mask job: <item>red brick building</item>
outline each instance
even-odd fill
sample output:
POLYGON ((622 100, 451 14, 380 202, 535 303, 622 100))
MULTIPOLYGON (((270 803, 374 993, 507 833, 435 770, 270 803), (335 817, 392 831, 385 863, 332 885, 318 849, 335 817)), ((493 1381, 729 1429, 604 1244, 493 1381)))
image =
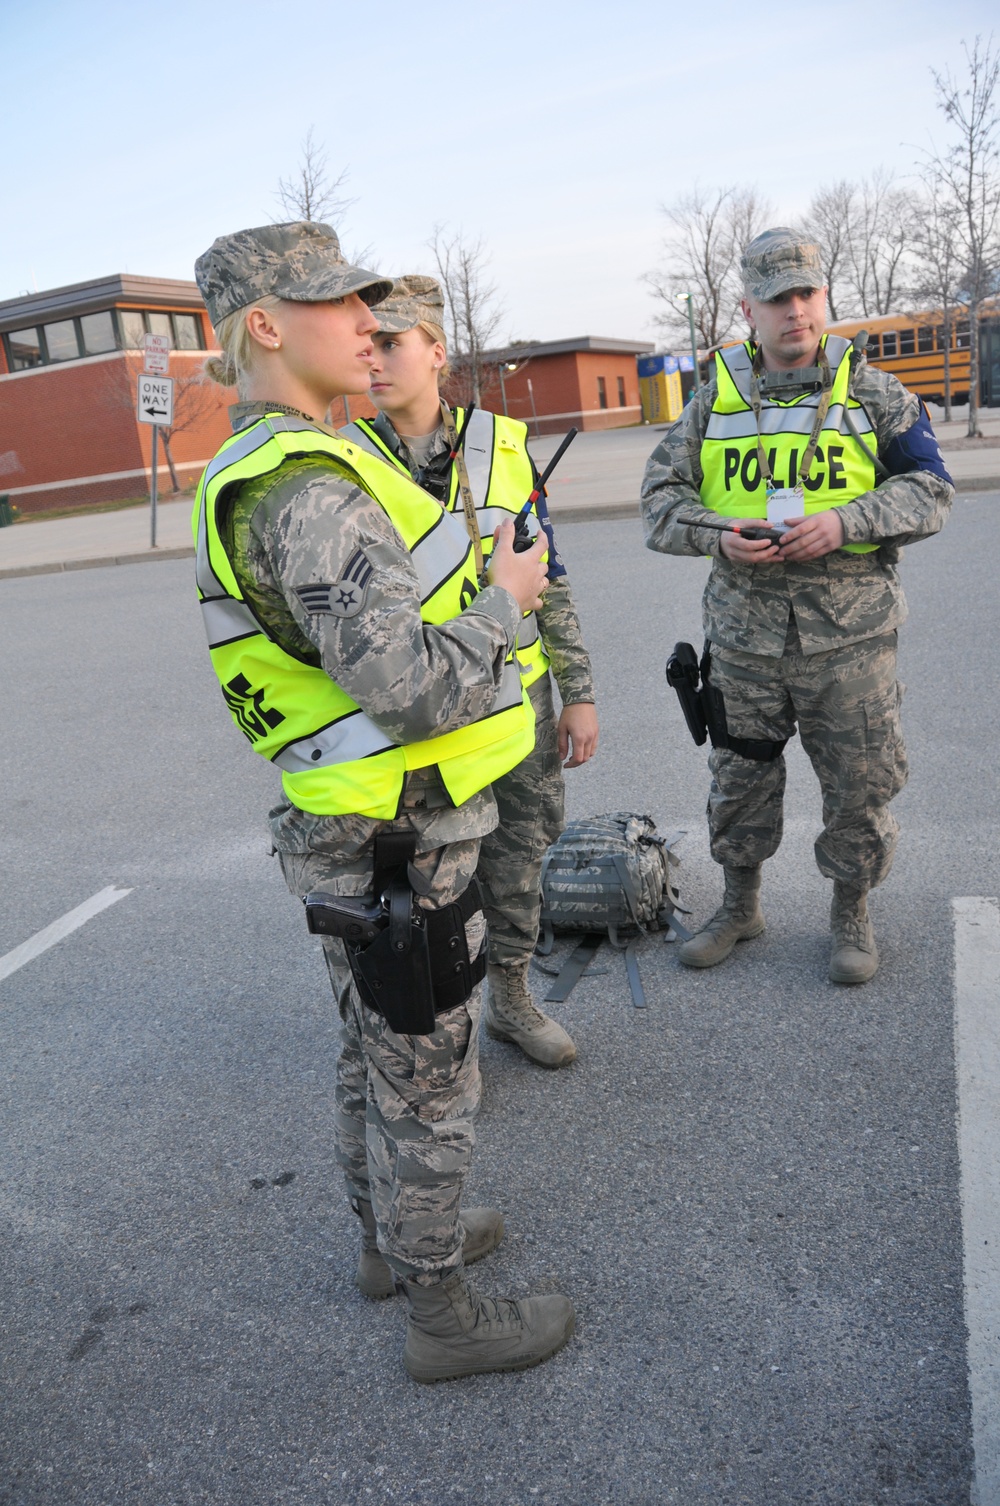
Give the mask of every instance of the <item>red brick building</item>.
MULTIPOLYGON (((25 515, 74 505, 145 497, 149 491, 152 429, 136 417, 136 379, 143 366, 142 346, 144 334, 166 335, 170 342, 170 374, 175 383, 175 422, 170 430, 160 430, 158 476, 161 495, 169 495, 175 477, 181 487, 190 486, 230 432, 226 408, 236 397, 201 377, 205 356, 213 347, 213 332, 195 282, 121 274, 0 302, 0 490, 25 515)), ((636 357, 653 349, 645 343, 585 337, 579 339, 520 345, 489 354, 491 380, 483 394, 483 404, 526 421, 534 434, 629 425, 641 419, 636 357)), ((364 398, 351 398, 349 417, 370 416, 375 412, 364 398)), ((338 402, 331 417, 338 424, 345 417, 338 402)))
POLYGON ((642 418, 636 357, 654 351, 651 343, 586 336, 567 340, 519 344, 487 354, 493 380, 483 394, 484 405, 528 423, 530 435, 564 432, 574 425, 581 430, 606 429, 639 423, 642 418))
MULTIPOLYGON (((171 340, 170 374, 175 380, 175 425, 168 433, 170 454, 181 486, 198 473, 229 431, 225 408, 233 395, 199 380, 204 355, 214 342, 205 310, 194 282, 120 275, 0 302, 0 488, 22 512, 42 511, 72 504, 140 497, 148 491, 152 429, 136 419, 136 376, 142 369, 142 344, 145 333, 165 335, 171 340)), ((158 469, 163 492, 171 487, 169 466, 161 445, 158 469)))

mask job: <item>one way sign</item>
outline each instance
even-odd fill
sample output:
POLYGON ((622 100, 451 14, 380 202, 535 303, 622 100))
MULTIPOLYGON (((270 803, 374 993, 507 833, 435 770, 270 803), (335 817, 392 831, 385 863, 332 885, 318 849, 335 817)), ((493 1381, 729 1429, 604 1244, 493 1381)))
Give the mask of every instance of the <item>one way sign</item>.
POLYGON ((171 426, 173 417, 173 390, 174 384, 172 378, 140 374, 138 380, 137 418, 142 422, 159 426, 171 426))

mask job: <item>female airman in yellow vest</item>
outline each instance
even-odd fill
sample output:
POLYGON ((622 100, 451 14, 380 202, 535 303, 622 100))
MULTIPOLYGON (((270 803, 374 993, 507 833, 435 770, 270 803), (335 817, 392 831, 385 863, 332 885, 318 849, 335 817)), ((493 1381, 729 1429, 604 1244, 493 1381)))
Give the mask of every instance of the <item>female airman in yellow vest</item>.
MULTIPOLYGON (((532 716, 513 652, 522 613, 539 605, 545 574, 542 545, 517 556, 511 526, 503 530, 487 578, 478 580, 468 538, 418 487, 338 437, 323 421, 331 400, 367 389, 379 305, 391 284, 345 261, 329 226, 301 223, 263 227, 220 237, 197 263, 196 274, 223 352, 208 373, 238 391, 233 434, 204 473, 194 512, 198 587, 212 659, 230 715, 254 748, 280 770, 284 795, 269 817, 274 844, 293 894, 362 897, 376 933, 408 959, 387 973, 389 993, 406 993, 393 979, 434 977, 432 1003, 451 959, 433 954, 447 921, 466 999, 441 1010, 421 1035, 390 1028, 373 983, 362 1003, 363 970, 335 936, 323 936, 326 959, 344 1026, 336 1089, 336 1151, 364 1230, 357 1283, 368 1296, 390 1296, 398 1279, 410 1298, 404 1362, 415 1379, 426 1381, 536 1364, 560 1348, 573 1330, 572 1306, 560 1295, 511 1303, 481 1299, 465 1278, 463 1264, 490 1252, 502 1235, 503 1221, 493 1209, 459 1211, 480 1089, 477 1049, 485 923, 471 887, 481 839, 498 819, 489 784, 524 756, 532 741, 532 716), (384 917, 373 883, 378 848, 397 852, 396 867, 379 869, 394 908, 384 917)), ((382 996, 387 1014, 408 1014, 412 1000, 382 996)))
MULTIPOLYGON (((484 1012, 487 1033, 517 1045, 532 1059, 548 1067, 566 1066, 577 1054, 568 1032, 535 1007, 528 985, 529 964, 538 937, 541 859, 564 827, 563 767, 577 767, 591 758, 599 740, 592 675, 577 616, 541 497, 529 512, 531 532, 548 532, 550 585, 539 613, 526 614, 518 636, 518 660, 536 715, 536 745, 519 765, 493 783, 501 818, 497 829, 483 840, 478 873, 485 892, 490 935, 489 991, 484 1012), (550 667, 557 682, 563 706, 558 719, 554 708, 550 667)), ((341 432, 416 480, 455 517, 463 518, 482 560, 490 560, 496 527, 518 515, 535 487, 536 473, 526 446, 526 425, 480 408, 448 408, 439 391, 448 374, 442 289, 434 279, 414 273, 396 280, 393 293, 381 307, 370 395, 379 415, 372 421, 357 421, 341 432)))

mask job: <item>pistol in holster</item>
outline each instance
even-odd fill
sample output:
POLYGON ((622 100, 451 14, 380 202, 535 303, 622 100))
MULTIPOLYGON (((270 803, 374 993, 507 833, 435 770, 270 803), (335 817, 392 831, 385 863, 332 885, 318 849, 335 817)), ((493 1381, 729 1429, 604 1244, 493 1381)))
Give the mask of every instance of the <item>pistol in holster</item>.
POLYGON ((686 723, 696 744, 701 747, 710 736, 713 747, 728 746, 728 735, 724 702, 721 694, 709 679, 709 654, 707 644, 700 663, 692 644, 685 642, 678 642, 666 664, 666 678, 677 694, 686 723))
POLYGON ((666 679, 677 693, 686 722, 696 744, 702 746, 709 737, 714 748, 728 749, 754 762, 772 762, 779 757, 788 739, 777 741, 741 738, 730 734, 723 695, 710 679, 711 655, 707 642, 700 663, 691 643, 678 642, 666 663, 666 679))
POLYGON ((407 871, 415 850, 415 834, 390 832, 375 838, 374 896, 358 898, 313 891, 305 897, 307 925, 312 934, 335 936, 342 940, 361 1002, 385 1018, 391 1029, 399 1034, 424 1035, 435 1031, 437 1016, 465 1002, 486 973, 487 953, 485 942, 477 959, 469 959, 465 923, 482 908, 482 893, 474 878, 455 902, 436 911, 417 907, 407 871))

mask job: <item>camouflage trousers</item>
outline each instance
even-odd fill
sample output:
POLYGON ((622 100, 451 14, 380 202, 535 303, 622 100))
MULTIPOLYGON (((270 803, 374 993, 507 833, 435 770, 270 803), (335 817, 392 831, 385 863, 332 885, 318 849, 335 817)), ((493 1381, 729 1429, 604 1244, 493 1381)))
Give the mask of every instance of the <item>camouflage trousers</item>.
POLYGON ((495 830, 483 837, 477 875, 482 886, 489 929, 489 963, 508 966, 531 958, 538 938, 541 906, 540 871, 546 850, 562 833, 565 823, 565 796, 551 679, 547 672, 528 688, 536 716, 536 740, 534 748, 522 762, 492 785, 501 820, 495 830))
MULTIPOLYGON (((397 1276, 427 1281, 441 1280, 463 1264, 459 1215, 462 1190, 475 1139, 474 1123, 481 1095, 478 1038, 484 984, 479 984, 465 1004, 441 1014, 434 1032, 424 1036, 398 1035, 383 1018, 361 1004, 341 942, 323 937, 325 958, 342 1022, 342 1037, 335 1089, 335 1154, 346 1178, 350 1198, 370 1199, 375 1213, 379 1248, 397 1276)), ((312 818, 311 851, 302 851, 302 813, 295 812, 283 823, 280 809, 272 814, 272 830, 288 888, 300 898, 314 888, 349 896, 370 893, 373 874, 373 841, 332 840, 323 851, 322 829, 341 830, 355 818, 312 818), (283 848, 284 826, 296 851, 283 848)), ((430 885, 429 908, 450 904, 466 887, 474 871, 479 847, 478 837, 415 855, 414 866, 430 885)), ((485 944, 486 921, 480 910, 466 926, 470 957, 477 958, 485 944)), ((405 813, 395 822, 378 824, 398 831, 410 825, 405 813)))
MULTIPOLYGON (((724 696, 729 731, 739 737, 779 741, 792 736, 796 728, 821 785, 823 829, 814 845, 820 872, 830 879, 878 885, 891 870, 899 827, 887 806, 906 784, 908 769, 899 716, 902 687, 896 679, 896 632, 809 657, 790 651, 778 660, 711 646, 711 679, 724 696)), ((758 865, 776 852, 782 838, 786 773, 784 756, 769 764, 749 760, 732 751, 715 749, 708 760, 713 777, 708 803, 711 854, 718 863, 744 867, 758 865)))

